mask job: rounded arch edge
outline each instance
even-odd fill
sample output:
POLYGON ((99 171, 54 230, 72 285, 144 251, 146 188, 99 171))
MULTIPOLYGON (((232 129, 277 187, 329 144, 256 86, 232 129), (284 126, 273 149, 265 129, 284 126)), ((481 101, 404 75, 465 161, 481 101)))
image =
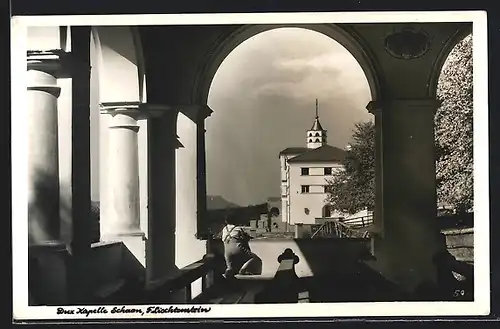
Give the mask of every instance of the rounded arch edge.
POLYGON ((352 28, 339 24, 289 24, 281 25, 250 24, 239 26, 232 30, 220 36, 217 41, 207 52, 207 60, 200 64, 196 78, 193 86, 191 98, 193 103, 200 103, 207 104, 209 92, 214 77, 217 71, 224 60, 235 48, 248 39, 263 32, 281 28, 300 28, 320 33, 328 37, 342 45, 356 60, 362 69, 367 80, 371 95, 371 99, 375 101, 382 98, 383 83, 378 66, 375 60, 376 57, 370 55, 370 50, 352 28))
POLYGON ((139 33, 134 32, 135 27, 115 26, 91 26, 91 36, 95 50, 95 64, 98 75, 99 103, 116 102, 145 102, 145 68, 140 39, 138 39, 139 33))
POLYGON ((130 29, 132 36, 133 43, 136 51, 137 66, 139 83, 139 96, 140 102, 145 103, 147 102, 147 97, 146 74, 146 65, 145 60, 139 27, 131 26, 130 29))
POLYGON ((468 24, 457 29, 447 40, 441 50, 433 65, 429 79, 428 88, 428 97, 432 99, 437 98, 437 89, 439 80, 443 66, 452 50, 458 43, 464 39, 469 35, 472 35, 472 23, 468 23, 468 24))

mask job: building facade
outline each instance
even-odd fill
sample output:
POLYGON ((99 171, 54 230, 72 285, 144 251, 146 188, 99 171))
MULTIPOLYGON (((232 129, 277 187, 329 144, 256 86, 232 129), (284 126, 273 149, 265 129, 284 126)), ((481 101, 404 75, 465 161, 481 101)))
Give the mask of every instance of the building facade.
POLYGON ((318 112, 318 104, 316 100, 316 116, 311 129, 307 131, 306 140, 306 147, 291 147, 280 152, 282 204, 282 221, 292 225, 296 223, 311 224, 319 223, 326 218, 353 218, 367 215, 369 211, 363 211, 349 216, 332 210, 326 201, 328 194, 328 184, 336 172, 343 169, 342 161, 346 151, 327 144, 327 132, 320 123, 318 112))

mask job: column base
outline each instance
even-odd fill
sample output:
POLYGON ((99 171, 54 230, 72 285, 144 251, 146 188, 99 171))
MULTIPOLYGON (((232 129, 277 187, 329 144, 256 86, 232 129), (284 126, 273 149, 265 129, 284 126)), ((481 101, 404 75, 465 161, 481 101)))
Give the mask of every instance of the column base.
MULTIPOLYGON (((146 268, 146 238, 145 233, 140 231, 134 232, 129 232, 109 234, 103 234, 101 237, 101 243, 118 242, 122 242, 126 248, 129 254, 129 256, 133 256, 138 263, 142 265, 142 267, 146 268)), ((128 255, 125 253, 125 257, 128 255)))
POLYGON ((65 243, 60 241, 44 241, 46 242, 29 245, 28 254, 29 261, 28 266, 28 278, 29 302, 30 306, 39 305, 64 305, 68 303, 68 271, 70 256, 65 243))
POLYGON ((30 257, 32 255, 36 255, 40 253, 43 253, 50 250, 55 252, 58 251, 65 251, 69 250, 65 242, 57 240, 48 240, 50 241, 45 241, 33 243, 29 244, 28 248, 30 257))
POLYGON ((109 234, 103 234, 101 237, 101 242, 94 245, 106 244, 114 242, 119 242, 123 244, 120 268, 122 278, 135 282, 141 285, 145 284, 147 275, 146 270, 146 246, 147 240, 144 232, 138 231, 133 232, 128 232, 109 234))
POLYGON ((437 268, 433 261, 433 256, 441 249, 446 250, 446 246, 440 247, 429 242, 425 244, 425 248, 421 245, 415 247, 413 243, 409 243, 404 239, 385 232, 385 235, 374 234, 371 238, 371 252, 375 259, 365 262, 372 268, 383 275, 386 279, 398 285, 404 291, 411 294, 416 293, 421 289, 422 285, 429 284, 438 284, 437 279, 437 268))

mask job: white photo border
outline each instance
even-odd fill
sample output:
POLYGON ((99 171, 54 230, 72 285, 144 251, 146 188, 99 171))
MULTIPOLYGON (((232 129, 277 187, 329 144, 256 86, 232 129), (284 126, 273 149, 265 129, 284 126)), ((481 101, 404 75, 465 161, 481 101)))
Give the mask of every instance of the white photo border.
MULTIPOLYGON (((487 15, 485 11, 421 11, 417 12, 352 12, 224 14, 92 15, 56 16, 14 16, 11 20, 11 37, 12 149, 12 183, 13 316, 14 320, 140 319, 152 319, 249 318, 284 317, 303 318, 344 317, 463 316, 488 315, 490 311, 489 191, 488 88, 487 15), (261 305, 257 304, 233 305, 192 305, 198 307, 211 308, 210 312, 151 314, 146 315, 111 313, 92 315, 57 315, 57 306, 28 306, 28 275, 27 164, 26 74, 27 26, 33 26, 126 25, 130 26, 145 25, 277 24, 350 23, 391 23, 413 22, 471 22, 473 27, 473 85, 474 111, 473 115, 474 161, 474 225, 475 293, 473 302, 379 302, 357 303, 314 303, 261 305)), ((148 305, 126 307, 146 310, 148 305)), ((176 305, 181 309, 191 305, 176 305)), ((71 306, 64 306, 65 309, 78 309, 71 306)), ((110 310, 114 307, 107 305, 106 309, 110 310)), ((88 306, 89 310, 98 306, 88 306)))

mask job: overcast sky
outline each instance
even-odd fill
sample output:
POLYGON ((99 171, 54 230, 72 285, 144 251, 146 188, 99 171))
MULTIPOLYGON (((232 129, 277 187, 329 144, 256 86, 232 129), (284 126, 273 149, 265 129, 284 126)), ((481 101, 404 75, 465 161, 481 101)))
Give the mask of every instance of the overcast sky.
POLYGON ((342 148, 349 142, 354 124, 360 121, 373 120, 365 108, 370 99, 369 87, 362 69, 349 52, 335 41, 317 32, 295 28, 283 28, 261 33, 238 46, 224 61, 215 75, 210 91, 208 104, 215 112, 206 120, 207 178, 208 194, 222 196, 228 200, 241 205, 261 203, 271 196, 280 196, 280 166, 278 155, 281 150, 290 147, 305 146, 307 130, 313 125, 315 107, 315 98, 319 99, 320 120, 324 128, 328 130, 328 141, 330 145, 342 148))

